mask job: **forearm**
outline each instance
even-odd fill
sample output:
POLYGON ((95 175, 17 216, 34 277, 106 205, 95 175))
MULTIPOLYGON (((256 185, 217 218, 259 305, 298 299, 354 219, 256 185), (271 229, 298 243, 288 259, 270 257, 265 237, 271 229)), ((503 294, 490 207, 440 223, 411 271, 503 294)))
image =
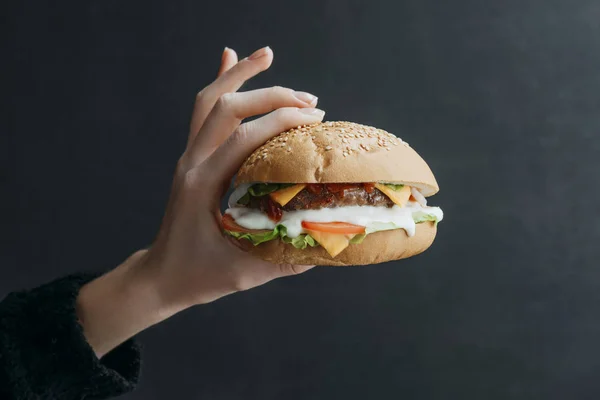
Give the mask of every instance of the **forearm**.
POLYGON ((77 301, 77 313, 86 339, 95 352, 99 359, 116 347, 145 329, 164 320, 179 311, 165 305, 159 294, 151 268, 144 268, 147 251, 143 250, 137 252, 116 268, 108 273, 90 282, 81 288, 77 301))

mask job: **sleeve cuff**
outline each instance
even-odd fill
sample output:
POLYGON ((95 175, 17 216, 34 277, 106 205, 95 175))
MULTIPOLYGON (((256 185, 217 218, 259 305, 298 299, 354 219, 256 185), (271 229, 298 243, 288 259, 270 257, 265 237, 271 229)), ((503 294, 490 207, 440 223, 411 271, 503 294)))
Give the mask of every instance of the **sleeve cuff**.
POLYGON ((63 399, 106 398, 117 396, 133 390, 138 382, 140 370, 140 349, 138 344, 132 339, 124 343, 99 360, 85 339, 82 328, 78 321, 75 305, 79 289, 86 283, 94 279, 96 275, 84 274, 77 274, 60 279, 35 289, 9 294, 0 304, 0 375, 5 375, 11 395, 18 392, 19 398, 42 397, 49 396, 63 399))

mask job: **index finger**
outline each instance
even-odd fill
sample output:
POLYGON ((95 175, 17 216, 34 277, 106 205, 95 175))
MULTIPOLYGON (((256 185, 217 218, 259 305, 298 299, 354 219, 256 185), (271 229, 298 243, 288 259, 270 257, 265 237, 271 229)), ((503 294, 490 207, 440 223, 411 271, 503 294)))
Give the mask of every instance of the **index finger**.
POLYGON ((211 84, 202 90, 198 95, 195 103, 194 108, 188 141, 188 146, 193 142, 195 137, 204 123, 206 118, 214 106, 216 102, 223 94, 237 91, 246 81, 261 72, 269 68, 273 59, 273 52, 268 46, 258 50, 250 56, 240 61, 220 76, 211 84))
POLYGON ((221 64, 217 75, 219 78, 222 74, 230 69, 235 65, 236 65, 238 61, 238 57, 236 52, 232 48, 225 47, 222 56, 221 64))
POLYGON ((245 160, 259 147, 272 137, 291 128, 301 125, 307 125, 322 121, 325 113, 321 109, 309 108, 283 107, 255 120, 243 124, 206 160, 207 164, 206 168, 218 182, 229 181, 245 160))

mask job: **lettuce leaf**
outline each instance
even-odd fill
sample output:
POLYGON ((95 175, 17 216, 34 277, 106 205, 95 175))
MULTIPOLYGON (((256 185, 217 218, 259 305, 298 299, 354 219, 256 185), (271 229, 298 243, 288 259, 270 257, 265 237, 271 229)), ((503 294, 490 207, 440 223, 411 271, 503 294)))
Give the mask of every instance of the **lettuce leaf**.
POLYGON ((251 197, 261 197, 269 194, 276 191, 294 185, 290 183, 258 183, 249 187, 247 192, 239 199, 237 200, 237 204, 244 205, 248 205, 250 201, 251 197))
POLYGON ((384 186, 386 186, 390 188, 395 191, 401 190, 404 186, 403 184, 395 184, 385 183, 384 186))
POLYGON ((318 244, 310 235, 306 234, 302 234, 295 238, 292 238, 285 236, 281 238, 284 242, 292 245, 298 249, 304 249, 309 246, 314 247, 318 246, 318 244))
POLYGON ((436 216, 431 214, 426 213, 421 211, 416 211, 418 212, 413 213, 413 219, 416 224, 429 221, 435 222, 435 226, 439 222, 436 216))
POLYGON ((369 224, 365 230, 365 233, 368 234, 381 231, 392 230, 400 228, 395 224, 392 222, 374 222, 369 224))
POLYGON ((287 237, 287 228, 282 225, 277 225, 272 231, 257 233, 234 232, 225 230, 226 233, 238 239, 246 239, 256 246, 262 243, 279 238, 286 243, 290 244, 299 249, 304 249, 308 246, 315 247, 319 245, 309 234, 302 234, 295 238, 287 237))
MULTIPOLYGON (((397 225, 391 222, 383 223, 385 222, 374 222, 369 224, 365 231, 367 235, 368 234, 376 232, 389 230, 400 229, 397 225)), ((427 213, 423 211, 418 211, 413 213, 413 219, 416 224, 429 221, 435 222, 437 226, 438 220, 435 215, 427 213)))
POLYGON ((287 183, 282 184, 278 183, 259 183, 251 186, 248 190, 249 194, 255 197, 261 197, 276 191, 294 185, 287 183))
POLYGON ((250 201, 250 195, 247 191, 237 202, 238 204, 243 205, 248 205, 250 201))
POLYGON ((358 234, 353 237, 350 241, 350 244, 358 244, 362 243, 362 242, 367 235, 366 233, 364 234, 358 234))
POLYGON ((237 232, 229 231, 225 230, 226 233, 238 239, 246 239, 256 246, 260 244, 274 239, 279 237, 279 233, 276 228, 272 231, 261 233, 255 233, 237 232))

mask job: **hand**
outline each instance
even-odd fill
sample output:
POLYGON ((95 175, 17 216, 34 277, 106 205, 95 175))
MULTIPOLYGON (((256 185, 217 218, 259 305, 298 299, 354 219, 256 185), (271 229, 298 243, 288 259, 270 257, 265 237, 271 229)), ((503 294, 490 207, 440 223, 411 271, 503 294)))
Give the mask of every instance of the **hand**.
POLYGON ((220 224, 221 216, 219 208, 220 200, 229 186, 231 179, 242 163, 256 148, 278 133, 299 125, 315 123, 323 119, 324 112, 314 108, 318 99, 310 94, 280 87, 274 87, 239 93, 235 93, 246 80, 271 66, 273 54, 269 47, 257 51, 248 58, 236 63, 235 53, 231 50, 225 50, 219 78, 199 93, 196 100, 187 147, 178 164, 170 200, 163 223, 157 238, 140 268, 152 270, 157 289, 166 304, 179 308, 209 302, 233 292, 252 288, 276 278, 306 271, 310 266, 275 265, 250 256, 233 243, 238 243, 223 234, 220 224), (265 113, 269 114, 250 122, 241 123, 242 119, 265 113))
POLYGON ((270 48, 264 47, 238 63, 236 53, 229 48, 224 51, 218 78, 197 95, 186 149, 178 162, 168 205, 160 230, 151 248, 137 253, 110 273, 84 286, 78 299, 78 310, 86 337, 98 355, 102 356, 116 346, 142 330, 190 306, 209 302, 231 293, 252 288, 276 278, 304 272, 312 266, 275 265, 250 256, 240 248, 238 242, 225 236, 221 229, 220 199, 225 193, 233 176, 245 159, 258 147, 276 134, 299 125, 322 121, 325 112, 315 108, 318 99, 310 94, 281 87, 275 87, 236 93, 246 80, 269 68, 274 56, 270 48), (241 123, 246 117, 269 113, 252 121, 241 123))

